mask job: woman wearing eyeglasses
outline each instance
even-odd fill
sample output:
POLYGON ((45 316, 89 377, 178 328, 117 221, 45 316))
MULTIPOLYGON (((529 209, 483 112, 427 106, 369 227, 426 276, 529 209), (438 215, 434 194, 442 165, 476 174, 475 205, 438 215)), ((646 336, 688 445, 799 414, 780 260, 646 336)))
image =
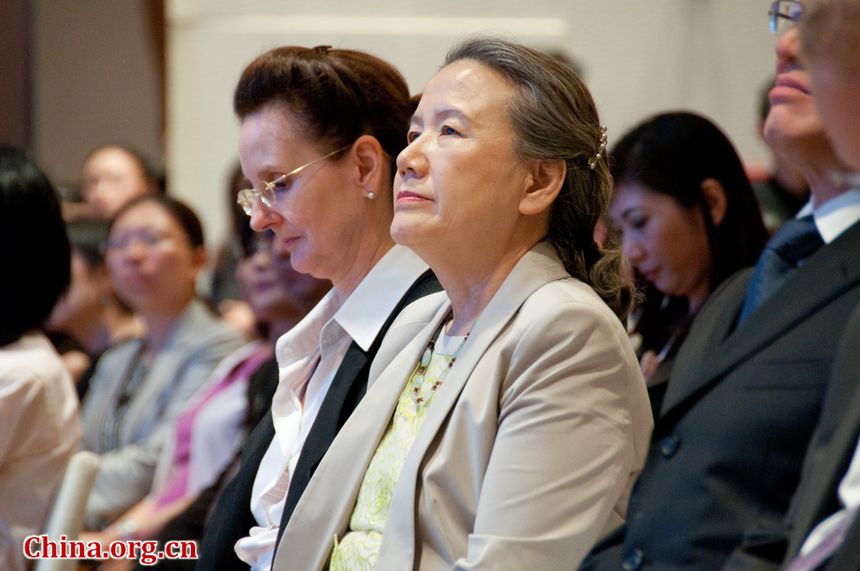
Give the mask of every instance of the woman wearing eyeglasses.
POLYGON ((273 569, 551 569, 574 569, 593 544, 623 521, 629 490, 644 461, 652 422, 644 381, 620 318, 628 311, 630 287, 622 276, 619 253, 602 251, 593 240, 594 227, 607 208, 611 184, 605 153, 606 136, 590 94, 574 72, 547 55, 502 39, 471 39, 450 51, 445 66, 429 82, 409 126, 407 147, 398 155, 392 236, 417 252, 436 273, 446 292, 414 303, 399 317, 383 345, 409 343, 380 373, 324 458, 295 511, 277 551, 273 569))
POLYGON ((195 295, 195 280, 205 261, 202 228, 196 215, 184 204, 167 196, 149 194, 134 200, 122 208, 113 219, 105 249, 106 264, 111 284, 119 297, 139 316, 145 327, 144 335, 108 349, 99 360, 83 405, 84 448, 102 454, 101 464, 87 508, 88 524, 99 529, 144 497, 151 487, 155 467, 169 428, 188 400, 210 376, 216 365, 242 344, 241 336, 222 324, 195 295))
POLYGON ((244 70, 234 94, 234 108, 240 120, 239 152, 243 171, 255 187, 239 193, 238 200, 250 216, 253 229, 273 231, 297 271, 332 281, 333 288, 307 317, 279 340, 276 349, 281 379, 273 400, 271 417, 263 420, 247 445, 240 472, 219 499, 201 548, 200 569, 269 568, 281 525, 289 520, 292 510, 329 445, 365 391, 371 361, 386 362, 397 350, 377 355, 380 342, 393 319, 407 303, 440 287, 423 262, 407 248, 395 245, 390 235, 394 159, 402 148, 412 106, 404 79, 391 65, 366 53, 342 49, 282 47, 261 55, 244 70))

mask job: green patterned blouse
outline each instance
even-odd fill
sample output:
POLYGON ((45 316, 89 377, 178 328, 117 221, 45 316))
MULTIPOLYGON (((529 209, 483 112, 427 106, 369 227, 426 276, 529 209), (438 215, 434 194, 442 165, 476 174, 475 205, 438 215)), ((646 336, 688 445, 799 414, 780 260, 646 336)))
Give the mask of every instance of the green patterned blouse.
POLYGON ((371 570, 375 568, 381 546, 384 528, 394 490, 408 454, 416 438, 436 391, 444 380, 466 338, 441 335, 434 347, 428 348, 401 393, 391 422, 379 444, 364 476, 350 521, 349 530, 339 542, 336 537, 330 563, 331 571, 346 571, 371 570))

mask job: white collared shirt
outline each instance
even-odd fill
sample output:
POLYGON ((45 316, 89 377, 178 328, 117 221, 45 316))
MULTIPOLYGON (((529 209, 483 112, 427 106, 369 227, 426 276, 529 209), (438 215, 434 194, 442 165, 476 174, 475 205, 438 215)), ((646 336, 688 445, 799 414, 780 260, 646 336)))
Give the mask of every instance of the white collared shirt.
POLYGON ((860 439, 848 470, 840 483, 838 490, 839 498, 843 507, 818 524, 810 533, 803 545, 800 552, 801 555, 806 555, 814 549, 826 538, 830 535, 830 530, 839 525, 843 525, 844 520, 848 518, 848 526, 854 518, 860 505, 860 439))
POLYGON ((273 399, 272 408, 275 436, 261 462, 252 490, 251 510, 258 524, 250 530, 250 535, 239 540, 235 546, 236 554, 255 570, 270 570, 279 526, 291 477, 300 455, 302 447, 335 375, 350 345, 354 340, 365 352, 369 349, 388 317, 411 286, 427 269, 427 265, 410 250, 396 244, 372 269, 346 301, 339 308, 331 290, 303 320, 278 340, 275 351, 279 366, 279 384, 273 399))
POLYGON ((817 228, 825 244, 829 244, 860 219, 860 188, 855 188, 847 191, 829 200, 819 207, 813 209, 812 201, 808 202, 798 213, 796 217, 801 218, 812 213, 817 228))

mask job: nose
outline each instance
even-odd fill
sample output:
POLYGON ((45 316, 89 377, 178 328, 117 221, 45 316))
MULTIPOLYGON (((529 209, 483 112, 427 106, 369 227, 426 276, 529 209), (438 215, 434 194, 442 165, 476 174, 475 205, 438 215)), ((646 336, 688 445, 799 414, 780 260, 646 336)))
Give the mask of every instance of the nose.
POLYGON ((783 71, 789 65, 798 66, 799 64, 800 41, 797 27, 793 27, 777 37, 775 48, 777 59, 777 73, 783 71))
POLYGON ((629 232, 624 232, 622 235, 622 248, 624 253, 632 263, 637 264, 644 259, 644 251, 639 243, 635 238, 631 236, 629 232))
POLYGON ((258 197, 253 203, 250 218, 250 225, 253 230, 258 232, 262 232, 273 228, 277 221, 277 214, 272 208, 266 207, 258 197))
POLYGON ((422 138, 419 136, 406 146, 398 155, 396 162, 399 176, 404 179, 413 178, 422 178, 426 173, 426 160, 421 145, 422 138))

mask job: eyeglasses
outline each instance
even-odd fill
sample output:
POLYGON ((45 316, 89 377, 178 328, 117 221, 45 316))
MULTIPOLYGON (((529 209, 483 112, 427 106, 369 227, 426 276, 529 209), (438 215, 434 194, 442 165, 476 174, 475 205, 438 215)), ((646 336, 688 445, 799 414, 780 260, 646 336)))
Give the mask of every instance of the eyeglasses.
POLYGON ((279 196, 291 188, 293 184, 293 178, 305 169, 316 163, 329 158, 349 148, 351 144, 335 150, 325 155, 298 167, 287 173, 281 175, 271 181, 263 182, 263 188, 258 190, 254 188, 246 189, 239 191, 237 195, 237 202, 249 217, 252 213, 254 203, 258 198, 261 203, 270 208, 277 202, 279 196))
POLYGON ((107 255, 124 252, 130 248, 132 244, 136 241, 147 250, 152 250, 162 246, 171 242, 174 238, 170 236, 147 230, 138 231, 109 238, 102 243, 101 247, 103 255, 107 255))
POLYGON ((804 7, 798 0, 776 0, 771 5, 769 12, 769 29, 773 34, 780 35, 797 25, 801 18, 804 12, 804 7))

